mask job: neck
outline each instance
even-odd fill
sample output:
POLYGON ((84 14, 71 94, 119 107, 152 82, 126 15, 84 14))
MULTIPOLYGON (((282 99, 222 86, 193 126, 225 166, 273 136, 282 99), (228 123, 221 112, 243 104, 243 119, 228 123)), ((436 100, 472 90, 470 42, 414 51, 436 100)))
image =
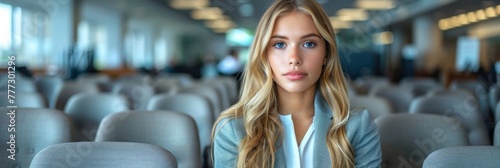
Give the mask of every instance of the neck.
POLYGON ((303 92, 297 93, 292 93, 284 91, 285 90, 278 89, 278 112, 281 114, 291 114, 293 119, 294 118, 298 117, 303 118, 308 118, 314 116, 314 105, 315 89, 316 88, 312 87, 303 92))

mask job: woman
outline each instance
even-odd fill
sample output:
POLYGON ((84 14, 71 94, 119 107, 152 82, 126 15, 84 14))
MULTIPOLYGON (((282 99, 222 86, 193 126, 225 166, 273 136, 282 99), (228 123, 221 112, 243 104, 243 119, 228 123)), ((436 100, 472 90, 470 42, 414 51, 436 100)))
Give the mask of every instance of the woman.
POLYGON ((258 25, 249 60, 245 70, 242 90, 239 102, 223 112, 216 122, 216 126, 213 130, 214 167, 331 167, 380 167, 381 157, 379 135, 369 113, 365 110, 358 112, 349 112, 349 105, 346 86, 337 52, 334 31, 325 12, 315 0, 276 0, 266 12, 258 25))

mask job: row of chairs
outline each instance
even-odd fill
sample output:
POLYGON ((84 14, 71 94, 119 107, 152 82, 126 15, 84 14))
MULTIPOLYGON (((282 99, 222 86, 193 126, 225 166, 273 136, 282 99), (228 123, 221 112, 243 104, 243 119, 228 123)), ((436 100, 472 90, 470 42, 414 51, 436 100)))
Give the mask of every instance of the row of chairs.
MULTIPOLYGON (((470 139, 466 129, 460 122, 453 118, 442 115, 430 114, 392 114, 377 118, 375 121, 380 132, 380 137, 382 149, 382 167, 423 167, 444 167, 454 167, 452 166, 444 166, 455 160, 450 160, 462 156, 477 155, 474 157, 484 156, 492 153, 496 156, 500 156, 500 121, 497 125, 494 140, 494 146, 487 146, 483 145, 477 146, 471 146, 470 139), (446 153, 457 150, 461 151, 450 156, 446 153), (447 150, 451 147, 458 147, 454 148, 447 150)), ((481 167, 499 167, 498 161, 489 159, 480 164, 474 165, 481 167)), ((462 163, 471 159, 469 158, 463 158, 462 163)), ((482 159, 492 158, 488 156, 482 159)))
MULTIPOLYGON (((192 117, 186 114, 172 111, 146 110, 148 111, 128 111, 116 113, 106 116, 102 121, 96 132, 95 142, 129 142, 144 143, 158 146, 164 148, 175 157, 176 164, 181 168, 185 168, 202 167, 203 162, 197 125, 192 117)), ((64 152, 68 152, 68 147, 54 145, 72 142, 71 137, 72 119, 67 115, 58 110, 37 108, 18 108, 15 114, 16 122, 15 142, 16 160, 12 160, 8 159, 7 152, 0 152, 0 167, 29 167, 32 161, 38 160, 39 164, 49 167, 56 165, 46 166, 53 163, 47 161, 54 157, 61 157, 61 154, 53 155, 55 151, 64 152), (48 147, 52 147, 48 151, 44 149, 48 147)), ((67 155, 67 157, 77 157, 69 160, 79 159, 78 163, 73 162, 67 163, 62 167, 81 167, 93 163, 82 163, 92 161, 83 161, 83 157, 91 157, 93 150, 101 150, 99 145, 90 147, 86 146, 75 148, 79 150, 84 150, 85 156, 73 156, 78 154, 67 155)), ((119 151, 133 150, 138 148, 132 149, 118 149, 114 151, 107 149, 110 155, 112 152, 117 159, 128 154, 119 151)), ((1 129, 0 140, 7 142, 11 139, 10 134, 6 129, 1 129)), ((7 115, 0 115, 0 123, 7 126, 11 118, 7 115)), ((0 108, 0 112, 5 114, 12 109, 6 108, 0 108)), ((9 144, 3 143, 3 149, 10 149, 9 144)), ((124 145, 115 145, 114 149, 124 145)), ((160 153, 166 153, 168 152, 155 150, 160 153)), ((120 164, 128 163, 127 160, 120 164)), ((137 151, 137 154, 142 153, 137 151)))
MULTIPOLYGON (((181 167, 201 167, 203 162, 197 127, 194 119, 187 114, 169 111, 127 111, 108 115, 101 122, 96 132, 95 142, 128 142, 145 143, 163 147, 175 156, 177 165, 181 167)), ((470 145, 466 129, 459 121, 446 116, 431 114, 392 114, 377 118, 375 122, 379 128, 381 140, 383 161, 383 167, 421 167, 430 155, 437 151, 451 147, 466 146, 470 145)), ((73 121, 65 114, 59 111, 50 109, 28 109, 18 108, 16 114, 16 123, 24 123, 16 125, 16 161, 9 160, 5 152, 0 153, 1 167, 28 167, 37 157, 50 158, 52 152, 43 152, 42 150, 53 145, 70 142, 71 126, 73 121)), ((500 122, 496 129, 494 145, 500 146, 500 122)), ((5 128, 0 135, 0 140, 8 142, 10 133, 5 128)), ((9 115, 0 115, 0 121, 1 125, 8 125, 10 119, 9 115)), ((1 108, 0 112, 7 114, 8 108, 1 108)), ((124 154, 116 154, 116 157, 123 157, 124 154)), ((5 149, 9 148, 8 144, 3 144, 5 149)), ((483 153, 475 152, 478 156, 483 153)), ((93 150, 84 147, 85 150, 93 150)), ((488 162, 482 164, 487 166, 488 162)), ((476 146, 485 148, 485 146, 476 146)))

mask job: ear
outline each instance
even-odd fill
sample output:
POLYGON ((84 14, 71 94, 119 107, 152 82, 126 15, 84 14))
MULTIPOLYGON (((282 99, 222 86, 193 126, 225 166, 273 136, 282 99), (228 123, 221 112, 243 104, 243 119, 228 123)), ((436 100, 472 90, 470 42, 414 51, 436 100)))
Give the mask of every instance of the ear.
POLYGON ((327 60, 328 59, 324 58, 323 65, 326 65, 327 60))

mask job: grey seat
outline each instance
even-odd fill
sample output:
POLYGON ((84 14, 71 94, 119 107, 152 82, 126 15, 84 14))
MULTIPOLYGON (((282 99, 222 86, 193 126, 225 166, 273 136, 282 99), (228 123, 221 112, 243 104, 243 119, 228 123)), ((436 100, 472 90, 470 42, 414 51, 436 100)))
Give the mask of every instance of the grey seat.
POLYGON ((47 102, 49 108, 55 108, 59 92, 62 88, 64 84, 63 80, 61 77, 57 76, 42 76, 38 78, 37 78, 35 83, 38 91, 44 97, 47 102))
POLYGON ((478 103, 473 97, 468 97, 450 96, 442 95, 440 96, 426 97, 422 97, 415 99, 412 103, 410 107, 410 113, 422 113, 442 115, 444 116, 456 118, 465 128, 468 134, 470 145, 491 145, 491 143, 485 123, 479 110, 478 103))
POLYGON ((382 167, 421 167, 424 160, 429 154, 436 150, 443 148, 455 146, 464 146, 469 145, 466 131, 461 124, 456 122, 453 118, 438 115, 426 114, 395 114, 378 117, 375 121, 379 129, 380 133, 382 152, 382 167))
POLYGON ((31 78, 16 76, 15 78, 11 78, 11 79, 16 82, 12 83, 8 83, 8 81, 10 78, 6 78, 2 81, 0 81, 0 91, 9 90, 15 91, 17 93, 23 92, 32 93, 37 91, 37 89, 35 84, 31 78), (9 89, 8 84, 16 88, 14 88, 10 87, 9 89))
POLYGON ((211 130, 213 126, 214 121, 213 120, 209 102, 201 96, 193 94, 183 93, 173 95, 157 95, 152 97, 148 103, 147 110, 165 110, 178 112, 186 114, 190 116, 195 120, 199 134, 200 140, 200 144, 201 150, 205 150, 210 144, 211 134, 211 130))
POLYGON ((16 98, 10 97, 11 98, 8 97, 9 93, 6 91, 0 91, 0 105, 1 107, 14 106, 26 108, 46 108, 47 106, 45 100, 42 95, 41 95, 36 92, 22 92, 13 94, 11 93, 10 95, 15 97, 16 98), (15 103, 10 103, 9 99, 14 100, 15 103))
POLYGON ((500 122, 497 122, 494 132, 494 139, 493 137, 494 141, 494 146, 500 146, 500 122))
POLYGON ((33 160, 30 167, 35 168, 73 167, 84 168, 110 168, 114 167, 118 168, 177 168, 175 157, 167 150, 161 147, 149 144, 125 142, 74 142, 70 143, 64 143, 50 146, 38 153, 33 160))
POLYGON ((146 109, 147 102, 155 93, 154 88, 153 88, 148 85, 143 85, 135 83, 125 83, 121 82, 123 83, 118 83, 114 85, 111 92, 115 94, 120 94, 126 97, 128 101, 130 107, 128 108, 137 110, 142 109, 140 110, 146 109))
POLYGON ((494 112, 493 110, 494 114, 493 112, 495 122, 499 122, 500 120, 500 102, 497 102, 494 112))
POLYGON ((385 115, 389 115, 393 113, 393 111, 389 102, 383 98, 379 97, 369 96, 352 96, 354 97, 349 97, 349 100, 351 105, 351 109, 353 109, 363 107, 365 108, 372 114, 373 118, 377 118, 377 117, 385 115))
POLYGON ((437 150, 430 154, 424 161, 423 168, 453 168, 464 167, 470 168, 474 167, 489 168, 496 168, 500 166, 500 147, 494 146, 461 146, 459 147, 451 147, 437 150))
POLYGON ((90 94, 82 93, 73 96, 68 102, 64 111, 72 118, 74 122, 73 141, 93 141, 99 124, 104 117, 110 114, 129 110, 126 99, 122 95, 108 94, 90 94))
POLYGON ((488 98, 489 100, 489 104, 492 111, 496 111, 495 110, 497 104, 500 100, 500 91, 499 87, 500 87, 499 85, 494 85, 490 87, 488 98))
POLYGON ((109 141, 132 142, 138 142, 152 144, 163 147, 171 152, 176 158, 179 168, 197 168, 201 167, 201 158, 198 135, 196 125, 193 119, 188 115, 182 113, 166 111, 134 111, 130 112, 126 112, 116 113, 106 117, 101 123, 97 134, 96 141, 109 141))
POLYGON ((91 83, 81 83, 69 82, 65 82, 58 93, 57 99, 55 103, 55 109, 62 110, 64 110, 67 102, 72 96, 77 94, 80 93, 99 93, 99 89, 98 88, 95 84, 91 83))
POLYGON ((221 97, 214 87, 204 84, 194 84, 194 85, 188 88, 181 89, 178 93, 190 93, 199 95, 203 97, 209 101, 210 103, 213 120, 215 120, 219 115, 221 111, 222 113, 221 101, 221 97))
POLYGON ((34 156, 43 149, 51 145, 71 141, 70 133, 71 121, 67 115, 60 111, 42 108, 0 108, 0 123, 3 127, 0 131, 1 148, 4 149, 0 153, 0 167, 5 168, 11 168, 15 167, 28 168, 34 156), (12 147, 15 149, 15 160, 10 160, 7 156, 11 155, 10 151, 5 151, 12 147), (15 128, 15 136, 12 140, 10 137, 13 132, 12 128, 15 128), (14 147, 5 142, 10 142, 11 140, 15 141, 14 147), (9 127, 10 123, 15 120, 15 127, 9 127), (9 114, 11 110, 15 110, 15 116, 9 114), (14 120, 11 119, 12 116, 14 120))
POLYGON ((403 88, 409 89, 413 91, 414 95, 417 96, 425 95, 427 92, 428 91, 435 88, 439 88, 441 87, 434 79, 430 78, 421 77, 419 78, 406 78, 402 79, 399 85, 403 88))
POLYGON ((372 88, 369 95, 372 96, 376 96, 381 97, 385 99, 390 102, 395 113, 404 113, 408 112, 409 106, 414 97, 414 96, 411 90, 406 89, 391 85, 380 85, 372 88))

